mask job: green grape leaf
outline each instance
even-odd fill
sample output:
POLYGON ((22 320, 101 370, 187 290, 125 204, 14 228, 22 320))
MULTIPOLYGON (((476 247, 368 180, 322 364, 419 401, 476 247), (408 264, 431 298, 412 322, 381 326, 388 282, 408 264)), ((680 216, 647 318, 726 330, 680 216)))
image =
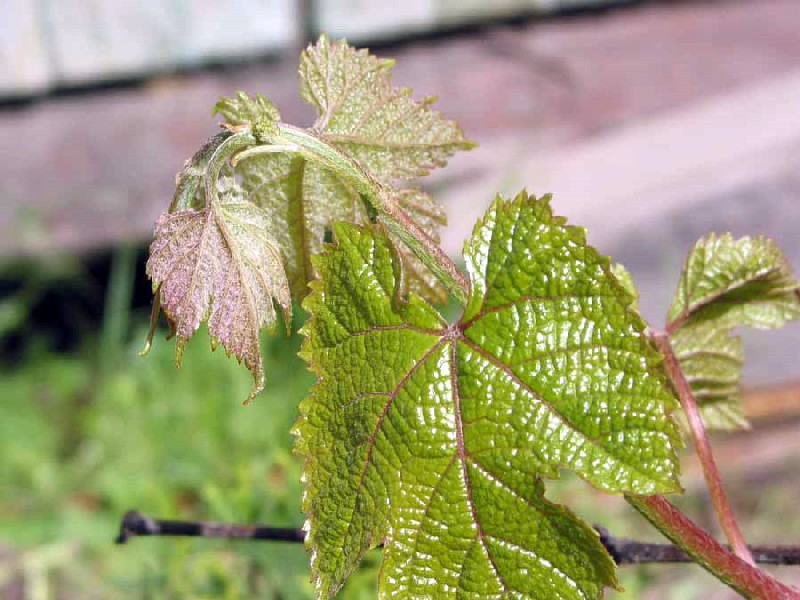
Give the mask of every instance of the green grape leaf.
POLYGON ((635 285, 635 283, 631 274, 621 263, 616 263, 611 266, 611 270, 613 274, 617 279, 620 284, 629 294, 632 298, 631 308, 638 313, 639 307, 639 295, 635 285))
POLYGON ((464 248, 473 290, 464 314, 452 325, 419 296, 401 297, 399 256, 381 231, 344 224, 335 225, 336 245, 314 260, 321 275, 304 304, 311 316, 304 329, 303 355, 319 378, 309 397, 301 404, 297 449, 306 458, 304 503, 314 583, 322 599, 335 594, 367 548, 385 542, 380 588, 382 598, 598 598, 605 586, 616 586, 614 565, 595 533, 568 510, 545 499, 543 479, 557 477, 561 468, 569 468, 600 489, 615 493, 652 494, 679 490, 676 447, 682 442, 669 412, 677 404, 659 357, 645 333, 645 323, 630 308, 632 298, 611 273, 609 262, 586 244, 584 231, 552 216, 548 198, 538 200, 523 193, 512 201, 496 200, 464 248))
POLYGON ((256 138, 262 142, 268 135, 277 131, 277 123, 280 119, 280 114, 274 104, 261 94, 256 94, 254 98, 250 98, 245 92, 239 91, 234 98, 222 97, 213 108, 213 114, 218 114, 223 117, 227 125, 234 127, 249 126, 256 138))
POLYGON ((174 328, 177 341, 177 361, 179 365, 185 344, 203 321, 207 321, 214 348, 220 342, 228 355, 233 354, 253 373, 254 385, 246 401, 251 400, 264 387, 264 372, 259 343, 259 332, 265 326, 272 326, 276 320, 275 301, 281 308, 288 323, 291 310, 291 298, 278 245, 269 235, 268 214, 244 199, 234 183, 228 182, 229 188, 220 202, 201 209, 192 208, 164 214, 158 219, 147 265, 147 272, 158 295, 154 305, 162 307, 174 328))
MULTIPOLYGON (((741 339, 737 336, 732 336, 727 328, 720 329, 713 323, 695 323, 684 325, 671 335, 673 349, 695 397, 700 414, 707 429, 728 431, 748 429, 750 425, 745 417, 741 402, 739 381, 744 358, 741 339)), ((680 418, 686 428, 686 423, 680 418)))
POLYGON ((672 324, 689 320, 702 321, 715 320, 721 328, 742 325, 760 328, 777 328, 800 315, 800 305, 797 294, 799 284, 794 278, 791 265, 775 242, 763 237, 744 237, 737 240, 730 234, 711 234, 700 239, 689 253, 668 317, 672 324))
POLYGON ((446 159, 458 150, 469 149, 475 145, 465 140, 457 122, 443 119, 440 114, 430 109, 435 98, 425 98, 418 102, 411 99, 411 89, 393 87, 390 71, 395 61, 375 57, 366 50, 355 49, 343 41, 331 42, 324 34, 315 45, 309 47, 301 56, 300 71, 302 81, 301 96, 316 108, 319 116, 313 127, 325 140, 350 154, 373 176, 382 180, 405 179, 426 175, 432 168, 446 165, 446 159))
POLYGON ((733 430, 749 427, 740 402, 740 383, 743 355, 741 339, 733 334, 734 327, 779 328, 790 320, 800 317, 800 298, 790 263, 773 240, 761 237, 736 239, 731 234, 711 234, 700 239, 689 253, 670 312, 668 329, 671 333, 673 348, 695 396, 706 426, 711 429, 733 430))

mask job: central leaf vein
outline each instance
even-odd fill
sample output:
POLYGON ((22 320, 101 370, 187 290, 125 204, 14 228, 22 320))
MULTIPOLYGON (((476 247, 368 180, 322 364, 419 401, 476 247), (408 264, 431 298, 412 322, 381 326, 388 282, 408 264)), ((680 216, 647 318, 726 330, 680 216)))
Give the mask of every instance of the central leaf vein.
POLYGON ((500 573, 485 539, 484 531, 476 510, 472 487, 467 467, 467 452, 465 447, 462 417, 461 400, 458 383, 457 342, 453 339, 450 343, 451 349, 450 353, 451 367, 451 389, 455 419, 457 456, 461 464, 463 480, 469 508, 476 531, 477 537, 481 544, 491 567, 506 596, 509 594, 509 587, 500 573))

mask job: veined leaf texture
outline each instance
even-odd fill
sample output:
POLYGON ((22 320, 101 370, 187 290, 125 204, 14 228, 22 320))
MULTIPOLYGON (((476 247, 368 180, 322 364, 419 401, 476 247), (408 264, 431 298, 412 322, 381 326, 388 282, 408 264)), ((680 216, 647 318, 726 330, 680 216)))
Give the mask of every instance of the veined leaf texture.
POLYGON ((399 260, 388 239, 371 230, 343 224, 336 226, 336 247, 315 262, 322 275, 304 304, 311 314, 303 353, 319 380, 301 409, 298 448, 307 460, 305 506, 308 515, 313 577, 322 598, 337 591, 366 549, 386 540, 380 590, 383 598, 598 598, 605 586, 615 586, 614 565, 593 531, 565 508, 545 500, 543 480, 568 467, 601 490, 647 494, 678 491, 676 448, 681 443, 676 426, 667 413, 677 404, 640 318, 630 307, 633 298, 613 276, 608 260, 586 244, 584 232, 553 216, 548 201, 521 194, 512 201, 497 199, 464 247, 473 292, 462 318, 450 325, 426 302, 413 294, 406 302, 399 293, 399 260))

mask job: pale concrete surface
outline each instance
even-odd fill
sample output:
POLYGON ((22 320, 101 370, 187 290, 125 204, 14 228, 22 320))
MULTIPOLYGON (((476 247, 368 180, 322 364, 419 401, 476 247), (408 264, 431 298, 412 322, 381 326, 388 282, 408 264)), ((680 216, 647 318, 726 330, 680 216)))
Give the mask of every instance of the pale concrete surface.
POLYGON ((452 227, 442 241, 446 251, 457 254, 462 240, 457 236, 478 218, 495 191, 511 195, 524 186, 535 194, 553 193, 555 210, 592 230, 593 242, 603 247, 643 222, 668 218, 674 213, 683 211, 712 196, 723 202, 725 194, 735 194, 744 187, 768 183, 797 167, 800 138, 800 67, 774 77, 747 84, 735 90, 622 127, 557 147, 524 151, 524 133, 506 135, 473 152, 472 161, 481 158, 492 166, 475 179, 450 186, 441 196, 453 209, 452 227))

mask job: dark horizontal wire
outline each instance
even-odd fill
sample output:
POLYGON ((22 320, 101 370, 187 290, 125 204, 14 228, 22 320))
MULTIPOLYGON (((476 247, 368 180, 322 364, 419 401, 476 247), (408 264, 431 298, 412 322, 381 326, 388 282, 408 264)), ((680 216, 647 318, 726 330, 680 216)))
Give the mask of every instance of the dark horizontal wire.
MULTIPOLYGON (((137 511, 130 511, 123 516, 116 543, 123 544, 138 536, 181 536, 215 538, 302 543, 305 539, 305 533, 302 529, 259 525, 246 525, 214 522, 165 520, 150 518, 137 511)), ((618 565, 626 565, 652 563, 686 563, 695 562, 679 548, 671 544, 647 543, 613 536, 604 528, 596 527, 603 545, 618 565)), ((781 565, 800 565, 800 546, 766 545, 749 545, 755 562, 760 564, 781 565)))

